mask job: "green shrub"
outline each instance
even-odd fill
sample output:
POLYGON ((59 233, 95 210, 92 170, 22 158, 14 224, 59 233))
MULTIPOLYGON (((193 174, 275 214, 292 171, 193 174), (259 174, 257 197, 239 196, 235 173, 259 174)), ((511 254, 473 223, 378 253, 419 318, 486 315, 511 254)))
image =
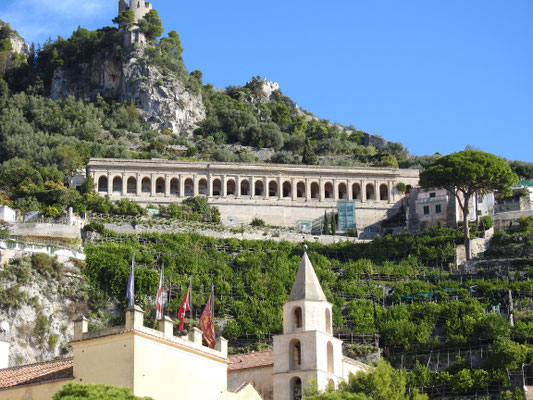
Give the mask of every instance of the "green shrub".
POLYGON ((481 217, 479 222, 481 227, 485 230, 492 228, 494 225, 494 223, 491 217, 489 216, 485 216, 481 217))
POLYGON ((253 219, 250 224, 251 226, 260 227, 264 227, 265 225, 265 221, 259 218, 253 218, 253 219))
POLYGON ((48 339, 48 346, 50 351, 53 351, 55 348, 58 341, 58 336, 56 335, 50 335, 48 339))

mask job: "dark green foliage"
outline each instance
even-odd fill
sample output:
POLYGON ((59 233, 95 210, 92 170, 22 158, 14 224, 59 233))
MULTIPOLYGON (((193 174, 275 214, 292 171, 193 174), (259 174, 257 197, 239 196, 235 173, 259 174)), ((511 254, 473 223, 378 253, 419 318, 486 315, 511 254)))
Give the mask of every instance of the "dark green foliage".
POLYGON ((119 25, 120 26, 129 26, 133 24, 134 22, 135 16, 133 11, 131 10, 124 10, 126 11, 121 12, 118 16, 113 19, 112 22, 119 25))
POLYGON ((329 225, 329 220, 328 215, 326 210, 324 213, 323 228, 323 232, 321 232, 325 235, 329 235, 330 234, 329 225))
POLYGON ((163 34, 164 31, 162 23, 158 13, 155 9, 151 9, 139 22, 139 26, 142 32, 146 37, 149 41, 153 41, 163 34))
POLYGON ((114 214, 123 215, 137 216, 141 216, 146 214, 146 210, 135 202, 128 199, 122 199, 117 201, 114 205, 113 212, 114 214))
POLYGON ((143 397, 141 398, 133 395, 130 389, 122 387, 116 387, 108 385, 98 384, 67 383, 63 388, 54 394, 53 400, 103 400, 101 399, 109 400, 153 400, 149 397, 143 397))
POLYGON ((331 233, 332 235, 336 235, 336 214, 332 214, 331 219, 331 233))
POLYGON ((302 163, 308 165, 316 165, 318 164, 318 160, 308 139, 307 139, 305 143, 304 150, 303 149, 302 163))
POLYGON ((188 198, 181 203, 172 203, 168 206, 159 206, 161 216, 167 218, 172 219, 194 221, 209 222, 220 223, 220 213, 217 207, 208 205, 206 198, 202 196, 192 197, 188 198))
POLYGON ((265 225, 265 221, 259 218, 253 218, 253 219, 250 224, 252 226, 260 227, 264 227, 265 225))

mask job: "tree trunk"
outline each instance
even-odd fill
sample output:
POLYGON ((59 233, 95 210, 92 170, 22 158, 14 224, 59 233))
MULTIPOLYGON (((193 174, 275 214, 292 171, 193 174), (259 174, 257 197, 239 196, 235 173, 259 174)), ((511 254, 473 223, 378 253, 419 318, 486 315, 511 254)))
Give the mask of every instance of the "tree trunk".
POLYGON ((465 247, 465 251, 466 259, 468 262, 471 258, 471 252, 470 233, 468 217, 469 215, 469 204, 470 196, 466 196, 464 199, 463 218, 464 241, 465 247))

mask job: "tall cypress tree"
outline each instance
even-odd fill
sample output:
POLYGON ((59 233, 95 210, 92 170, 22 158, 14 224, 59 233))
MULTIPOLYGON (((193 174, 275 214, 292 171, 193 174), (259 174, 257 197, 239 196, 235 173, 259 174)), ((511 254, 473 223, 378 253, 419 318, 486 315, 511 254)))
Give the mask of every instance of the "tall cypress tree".
POLYGON ((331 231, 332 235, 336 235, 336 221, 335 217, 336 217, 335 213, 332 214, 331 223, 331 231))
POLYGON ((325 210, 324 217, 323 234, 328 235, 330 234, 329 227, 329 222, 327 213, 325 210))
POLYGON ((306 138, 306 141, 303 152, 302 163, 308 165, 316 165, 318 164, 318 160, 315 153, 314 152, 312 146, 311 146, 308 138, 306 138))

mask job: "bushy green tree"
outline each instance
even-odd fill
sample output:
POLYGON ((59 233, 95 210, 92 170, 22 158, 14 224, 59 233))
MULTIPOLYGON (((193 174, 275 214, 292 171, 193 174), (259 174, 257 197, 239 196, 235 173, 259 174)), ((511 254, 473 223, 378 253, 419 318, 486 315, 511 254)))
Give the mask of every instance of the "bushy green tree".
POLYGON ((442 187, 455 197, 463 214, 463 223, 466 259, 470 260, 471 256, 469 220, 469 203, 475 194, 482 195, 492 191, 509 192, 512 185, 518 182, 518 178, 504 160, 492 154, 474 150, 465 150, 442 157, 433 162, 420 176, 420 183, 424 188, 442 187))
POLYGON ((110 400, 153 400, 149 397, 138 397, 133 395, 130 389, 122 387, 116 387, 108 385, 98 384, 67 383, 64 387, 54 394, 53 400, 103 400, 101 399, 110 400))
POLYGON ((126 11, 121 12, 118 16, 113 19, 112 22, 119 25, 120 26, 129 26, 133 24, 134 22, 135 16, 133 11, 131 10, 124 10, 126 11))
POLYGON ((161 20, 158 13, 155 9, 151 9, 139 22, 139 26, 142 32, 146 37, 149 41, 153 41, 163 34, 164 30, 161 20))

